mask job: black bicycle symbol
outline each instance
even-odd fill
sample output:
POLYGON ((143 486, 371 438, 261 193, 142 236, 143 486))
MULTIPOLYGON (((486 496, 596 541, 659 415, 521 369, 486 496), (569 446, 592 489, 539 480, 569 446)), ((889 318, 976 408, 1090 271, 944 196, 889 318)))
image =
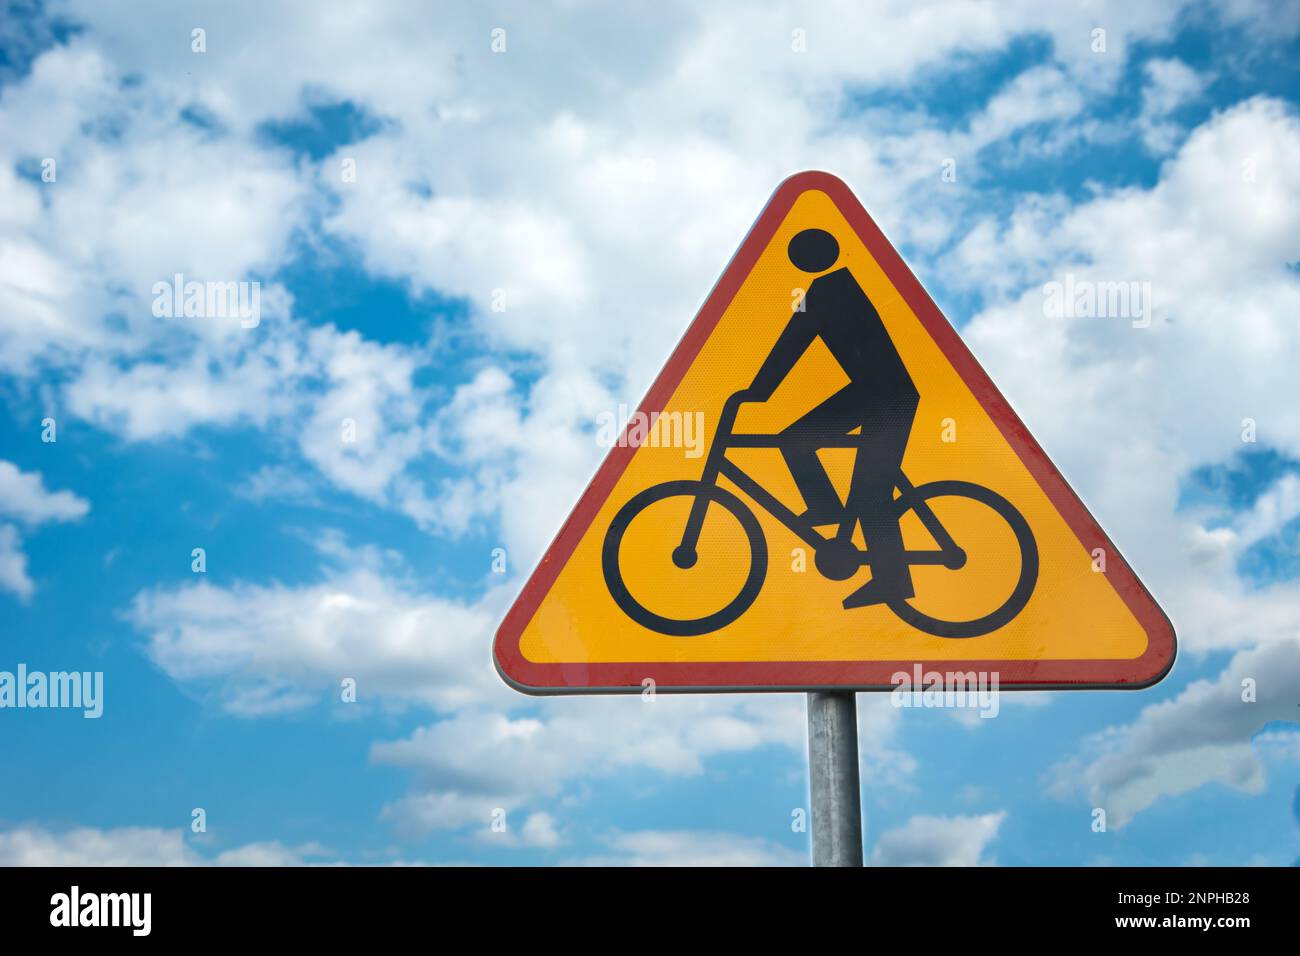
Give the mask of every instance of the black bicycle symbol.
MULTIPOLYGON (((823 536, 809 521, 794 513, 725 456, 729 448, 787 448, 797 440, 785 435, 735 434, 732 430, 743 396, 738 392, 726 401, 701 480, 674 480, 655 485, 636 494, 616 514, 604 539, 602 555, 603 576, 616 603, 634 621, 653 631, 673 636, 694 636, 712 632, 737 620, 755 601, 765 580, 769 553, 763 531, 753 512, 741 498, 716 483, 722 474, 754 501, 815 550, 815 568, 829 580, 845 580, 872 563, 869 550, 859 549, 851 540, 823 536), (679 543, 671 557, 677 568, 688 569, 698 561, 697 545, 710 503, 723 507, 738 521, 748 541, 751 563, 739 593, 721 609, 703 617, 682 620, 657 614, 638 601, 625 585, 619 559, 621 545, 630 524, 652 504, 674 497, 694 499, 679 543)), ((925 614, 900 597, 885 603, 899 619, 920 631, 945 638, 970 638, 989 633, 1013 619, 1026 605, 1035 586, 1040 562, 1036 543, 1027 521, 1007 499, 987 488, 964 480, 941 480, 914 487, 900 469, 894 506, 899 519, 912 510, 938 546, 937 550, 904 550, 905 561, 911 565, 940 565, 953 571, 964 567, 968 553, 955 542, 929 505, 938 498, 966 498, 990 508, 1013 532, 1020 551, 1020 573, 1012 592, 997 609, 982 617, 961 621, 944 620, 925 614)), ((862 435, 846 435, 842 439, 816 441, 817 448, 846 447, 862 450, 862 435)), ((845 514, 862 514, 858 501, 848 500, 845 514)))

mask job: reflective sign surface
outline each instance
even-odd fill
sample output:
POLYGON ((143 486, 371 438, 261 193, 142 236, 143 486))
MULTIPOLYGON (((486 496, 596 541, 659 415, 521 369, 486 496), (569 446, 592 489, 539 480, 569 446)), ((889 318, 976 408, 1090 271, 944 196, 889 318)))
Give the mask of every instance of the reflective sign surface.
POLYGON ((498 631, 497 668, 518 689, 537 692, 641 690, 648 680, 662 690, 890 688, 892 676, 915 665, 997 672, 1002 687, 1143 686, 1161 678, 1174 660, 1174 635, 1169 622, 845 185, 825 173, 803 173, 780 186, 498 631))

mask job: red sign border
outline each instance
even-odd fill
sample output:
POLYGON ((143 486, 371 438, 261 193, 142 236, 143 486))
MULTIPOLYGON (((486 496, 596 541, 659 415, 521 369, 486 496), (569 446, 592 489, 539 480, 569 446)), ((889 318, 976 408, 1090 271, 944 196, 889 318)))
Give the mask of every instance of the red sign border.
POLYGON ((997 672, 1000 688, 1027 690, 1058 689, 1137 689, 1154 685, 1170 671, 1177 653, 1173 625, 1039 445, 886 237, 843 181, 824 171, 805 171, 787 178, 777 188, 638 408, 644 413, 663 408, 800 194, 815 189, 829 196, 1088 551, 1103 547, 1108 560, 1105 574, 1148 635, 1148 647, 1139 659, 1012 661, 1000 660, 536 663, 524 658, 519 642, 526 627, 637 450, 619 443, 611 450, 500 625, 494 643, 494 661, 502 678, 515 689, 528 694, 640 693, 647 678, 662 692, 735 692, 836 690, 894 690, 890 676, 920 664, 923 670, 997 672))

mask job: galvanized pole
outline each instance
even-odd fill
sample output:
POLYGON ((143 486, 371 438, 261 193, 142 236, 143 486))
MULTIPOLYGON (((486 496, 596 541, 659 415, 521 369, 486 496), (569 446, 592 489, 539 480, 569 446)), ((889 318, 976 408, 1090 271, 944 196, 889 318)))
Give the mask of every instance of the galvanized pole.
POLYGON ((862 821, 860 796, 855 693, 838 692, 809 692, 808 699, 809 754, 813 866, 861 867, 863 863, 862 821))

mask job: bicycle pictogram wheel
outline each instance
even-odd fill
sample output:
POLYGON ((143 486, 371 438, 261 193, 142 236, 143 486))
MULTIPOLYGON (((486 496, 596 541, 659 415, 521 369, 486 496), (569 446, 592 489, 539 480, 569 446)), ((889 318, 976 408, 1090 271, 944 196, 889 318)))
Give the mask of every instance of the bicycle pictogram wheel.
POLYGON ((616 514, 605 536, 602 552, 602 566, 605 580, 611 596, 629 618, 647 628, 671 636, 696 636, 714 631, 731 623, 747 610, 757 597, 766 576, 768 557, 766 541, 761 526, 750 508, 736 495, 716 485, 697 480, 679 480, 666 482, 648 488, 631 498, 616 514), (707 615, 686 620, 667 617, 648 609, 631 593, 625 581, 620 563, 620 552, 625 534, 633 521, 652 505, 673 497, 708 500, 710 506, 719 506, 731 514, 743 530, 749 548, 749 568, 739 592, 719 609, 707 615))
MULTIPOLYGON (((888 605, 895 615, 914 628, 936 636, 960 639, 977 637, 993 631, 1014 619, 1025 607, 1034 590, 1039 570, 1039 556, 1036 542, 1026 519, 1006 498, 981 485, 959 480, 942 480, 916 487, 905 497, 897 500, 899 520, 909 511, 932 513, 931 504, 934 500, 947 497, 970 499, 991 509, 1014 533, 1019 552, 1020 566, 1016 582, 1007 598, 994 610, 982 616, 967 620, 946 620, 924 613, 904 599, 891 600, 888 605)), ((957 571, 965 561, 965 554, 959 550, 953 561, 945 562, 941 565, 957 571)))

